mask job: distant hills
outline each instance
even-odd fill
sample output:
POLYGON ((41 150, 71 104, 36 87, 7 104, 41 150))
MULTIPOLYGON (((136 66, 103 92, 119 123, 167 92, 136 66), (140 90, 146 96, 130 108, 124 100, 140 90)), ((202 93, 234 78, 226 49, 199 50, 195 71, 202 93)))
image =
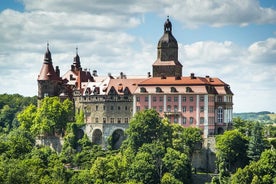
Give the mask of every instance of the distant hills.
POLYGON ((242 119, 246 120, 259 121, 265 123, 276 123, 276 114, 273 112, 266 111, 262 111, 260 112, 254 112, 238 113, 233 113, 233 116, 234 118, 239 117, 242 119))

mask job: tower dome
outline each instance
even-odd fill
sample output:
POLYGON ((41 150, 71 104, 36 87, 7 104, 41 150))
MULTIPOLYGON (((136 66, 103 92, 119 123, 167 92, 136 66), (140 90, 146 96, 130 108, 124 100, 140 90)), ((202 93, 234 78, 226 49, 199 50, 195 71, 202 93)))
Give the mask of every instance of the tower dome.
POLYGON ((172 34, 172 24, 169 19, 169 17, 167 17, 167 19, 164 24, 164 33, 160 39, 157 46, 157 59, 153 65, 153 77, 168 76, 182 76, 182 66, 180 62, 178 60, 178 45, 177 41, 172 34))
POLYGON ((178 45, 177 41, 172 34, 172 25, 169 19, 169 17, 167 17, 167 19, 165 23, 164 24, 164 33, 162 37, 160 39, 158 43, 157 50, 158 48, 158 58, 160 58, 162 62, 163 61, 174 60, 178 60, 178 45))

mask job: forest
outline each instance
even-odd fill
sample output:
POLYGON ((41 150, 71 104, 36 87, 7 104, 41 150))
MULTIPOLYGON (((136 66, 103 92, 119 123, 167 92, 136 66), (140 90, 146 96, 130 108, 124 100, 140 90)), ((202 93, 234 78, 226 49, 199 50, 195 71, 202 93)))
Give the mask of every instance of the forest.
MULTIPOLYGON (((157 112, 151 109, 136 113, 129 123, 129 127, 126 132, 126 138, 119 150, 113 149, 113 140, 110 136, 108 149, 104 149, 100 146, 92 144, 86 135, 79 136, 78 130, 83 126, 83 113, 74 114, 72 101, 67 100, 61 101, 57 98, 46 98, 37 106, 37 97, 24 97, 18 94, 14 95, 2 94, 0 98, 0 183, 67 183, 71 184, 76 183, 84 184, 91 183, 134 184, 138 183, 153 184, 170 184, 193 183, 192 176, 194 172, 191 163, 192 156, 196 146, 203 141, 201 129, 193 128, 184 128, 176 124, 171 123, 165 118, 160 118, 157 112), (55 152, 49 147, 35 144, 37 136, 58 136, 64 138, 64 143, 60 153, 55 152)), ((244 120, 239 117, 234 119, 233 129, 228 131, 221 135, 216 136, 216 163, 218 171, 214 174, 211 183, 276 183, 276 132, 276 127, 272 124, 265 124, 252 120, 244 120)))

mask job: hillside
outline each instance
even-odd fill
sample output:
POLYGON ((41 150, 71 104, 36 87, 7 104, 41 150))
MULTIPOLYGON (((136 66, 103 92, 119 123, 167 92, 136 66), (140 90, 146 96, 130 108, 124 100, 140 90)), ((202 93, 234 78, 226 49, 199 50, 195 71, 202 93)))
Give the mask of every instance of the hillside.
POLYGON ((265 123, 276 123, 276 114, 273 113, 275 112, 264 111, 260 111, 262 112, 254 112, 238 113, 233 113, 233 117, 235 118, 240 117, 241 119, 248 120, 259 121, 265 123))

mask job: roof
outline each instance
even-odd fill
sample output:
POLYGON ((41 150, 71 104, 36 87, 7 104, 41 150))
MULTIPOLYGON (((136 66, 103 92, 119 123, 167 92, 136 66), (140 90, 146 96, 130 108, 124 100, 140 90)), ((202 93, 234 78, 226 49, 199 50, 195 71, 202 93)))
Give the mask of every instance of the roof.
POLYGON ((61 79, 57 74, 54 69, 52 63, 48 62, 49 63, 44 62, 41 69, 39 76, 38 74, 38 79, 36 80, 53 80, 60 81, 61 79))
POLYGON ((180 78, 174 77, 163 77, 165 78, 159 77, 152 77, 139 83, 139 86, 159 85, 161 86, 164 85, 173 85, 171 86, 178 85, 218 85, 223 85, 221 86, 228 85, 225 83, 218 78, 200 77, 178 77, 180 78))
POLYGON ((133 93, 141 82, 145 80, 147 78, 139 78, 133 79, 134 78, 130 79, 111 79, 108 85, 107 91, 108 93, 113 86, 114 88, 118 94, 124 94, 124 91, 127 87, 131 94, 132 93, 133 93))

